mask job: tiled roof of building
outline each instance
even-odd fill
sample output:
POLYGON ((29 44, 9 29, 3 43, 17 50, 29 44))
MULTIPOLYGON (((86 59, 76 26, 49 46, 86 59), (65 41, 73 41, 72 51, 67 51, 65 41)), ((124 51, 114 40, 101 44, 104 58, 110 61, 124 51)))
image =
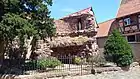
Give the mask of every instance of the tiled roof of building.
POLYGON ((115 19, 111 19, 111 20, 106 21, 98 24, 99 28, 96 30, 98 30, 97 33, 97 37, 105 37, 109 35, 109 32, 112 24, 115 19))
POLYGON ((54 21, 56 28, 56 33, 69 33, 70 32, 68 28, 69 28, 69 24, 65 22, 62 20, 54 20, 54 21))
POLYGON ((92 8, 93 7, 88 7, 90 8, 87 8, 77 12, 71 14, 61 18, 62 19, 71 17, 83 15, 81 14, 86 14, 90 15, 88 14, 94 15, 93 12, 91 14, 92 8))
POLYGON ((140 0, 122 0, 120 7, 117 14, 117 18, 121 17, 132 14, 139 12, 140 12, 140 0))

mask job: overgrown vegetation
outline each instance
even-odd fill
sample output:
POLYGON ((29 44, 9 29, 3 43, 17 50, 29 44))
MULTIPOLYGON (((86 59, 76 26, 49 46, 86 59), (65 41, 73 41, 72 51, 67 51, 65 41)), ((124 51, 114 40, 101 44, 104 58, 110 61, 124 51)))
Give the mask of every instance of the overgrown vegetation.
POLYGON ((30 70, 39 69, 46 70, 46 68, 55 68, 56 66, 60 66, 62 64, 58 59, 53 57, 48 57, 50 58, 36 60, 32 60, 25 63, 25 68, 26 70, 30 70))
POLYGON ((132 63, 133 59, 132 50, 126 39, 122 36, 118 30, 114 30, 110 36, 109 36, 107 41, 106 42, 105 46, 104 47, 105 50, 104 53, 107 60, 115 63, 119 66, 125 67, 123 66, 128 66, 132 63))
POLYGON ((74 59, 74 63, 78 65, 80 65, 82 63, 82 59, 79 57, 75 57, 74 59))
POLYGON ((99 66, 100 67, 105 65, 107 61, 105 59, 103 55, 99 54, 95 56, 89 56, 87 60, 87 62, 91 64, 92 62, 95 66, 99 66))
POLYGON ((53 58, 51 57, 52 58, 42 59, 38 60, 37 63, 37 67, 42 68, 40 69, 51 68, 55 68, 56 66, 60 66, 61 64, 61 63, 57 58, 53 58))

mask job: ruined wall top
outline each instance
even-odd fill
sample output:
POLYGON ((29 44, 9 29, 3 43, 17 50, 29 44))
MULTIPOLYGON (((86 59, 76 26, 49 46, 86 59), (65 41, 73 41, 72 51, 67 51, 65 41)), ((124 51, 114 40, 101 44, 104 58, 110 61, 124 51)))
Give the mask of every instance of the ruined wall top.
POLYGON ((59 35, 64 34, 76 33, 83 30, 91 28, 96 31, 95 28, 99 27, 98 26, 95 18, 94 13, 92 9, 92 7, 85 9, 75 13, 69 15, 62 18, 58 20, 53 21, 55 22, 56 29, 56 33, 59 35))

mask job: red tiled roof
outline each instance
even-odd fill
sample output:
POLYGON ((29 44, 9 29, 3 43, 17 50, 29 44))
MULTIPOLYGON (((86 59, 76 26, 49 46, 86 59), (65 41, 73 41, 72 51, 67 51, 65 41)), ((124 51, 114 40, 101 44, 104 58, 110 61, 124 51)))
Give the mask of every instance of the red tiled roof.
POLYGON ((119 9, 117 14, 117 18, 121 17, 132 14, 139 12, 140 12, 140 0, 122 0, 122 2, 119 9))
POLYGON ((77 16, 84 14, 88 14, 89 16, 89 14, 93 15, 95 14, 91 14, 90 11, 92 11, 92 7, 88 7, 90 8, 87 8, 77 12, 71 14, 61 18, 62 19, 70 17, 77 16))
POLYGON ((111 25, 115 19, 111 19, 111 20, 106 21, 98 24, 99 28, 97 30, 97 37, 104 37, 108 36, 111 26, 111 25))

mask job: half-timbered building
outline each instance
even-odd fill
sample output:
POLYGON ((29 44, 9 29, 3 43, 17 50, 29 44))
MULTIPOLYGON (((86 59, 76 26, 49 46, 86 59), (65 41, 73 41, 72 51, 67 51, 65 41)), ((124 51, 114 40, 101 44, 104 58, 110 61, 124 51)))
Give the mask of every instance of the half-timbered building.
POLYGON ((111 33, 112 29, 118 28, 122 34, 127 40, 132 47, 133 50, 134 58, 136 61, 140 61, 140 0, 122 0, 120 4, 120 6, 117 13, 117 16, 113 19, 100 23, 99 22, 99 26, 97 36, 97 42, 99 46, 100 50, 100 52, 104 52, 103 51, 104 44, 109 34, 111 33))

